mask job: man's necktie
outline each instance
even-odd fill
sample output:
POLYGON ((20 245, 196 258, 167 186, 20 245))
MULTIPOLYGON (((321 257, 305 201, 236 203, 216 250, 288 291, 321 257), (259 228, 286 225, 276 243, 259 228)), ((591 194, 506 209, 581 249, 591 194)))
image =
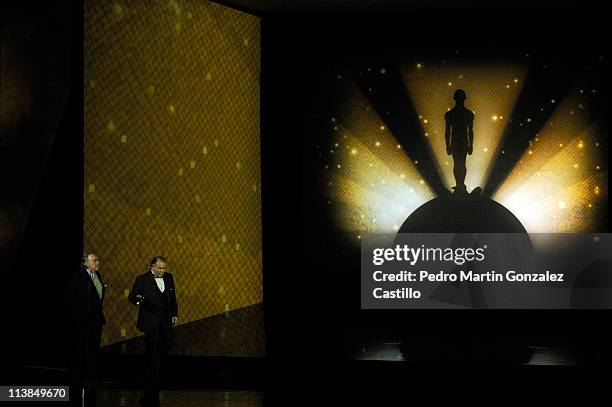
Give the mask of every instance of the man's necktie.
POLYGON ((102 298, 102 285, 95 272, 92 272, 91 275, 94 285, 97 291, 100 298, 102 298))

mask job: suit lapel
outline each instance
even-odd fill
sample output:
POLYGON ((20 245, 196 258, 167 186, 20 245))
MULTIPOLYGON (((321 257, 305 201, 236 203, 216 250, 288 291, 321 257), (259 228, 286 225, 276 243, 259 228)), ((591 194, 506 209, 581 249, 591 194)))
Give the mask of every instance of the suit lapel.
POLYGON ((168 285, 168 280, 167 273, 164 273, 163 277, 165 290, 164 293, 167 289, 168 291, 169 283, 168 285))

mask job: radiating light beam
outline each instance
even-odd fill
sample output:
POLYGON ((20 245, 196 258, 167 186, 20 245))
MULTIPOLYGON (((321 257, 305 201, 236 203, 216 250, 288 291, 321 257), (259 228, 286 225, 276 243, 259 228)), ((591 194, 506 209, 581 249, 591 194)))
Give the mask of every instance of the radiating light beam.
POLYGON ((324 163, 321 169, 320 186, 335 212, 334 217, 340 229, 353 233, 357 242, 363 232, 396 232, 404 221, 414 210, 434 196, 430 188, 422 178, 414 163, 408 158, 404 150, 359 89, 354 81, 348 81, 345 97, 347 101, 343 110, 335 117, 330 118, 330 138, 327 144, 321 148, 324 159, 324 163))
POLYGON ((454 106, 453 94, 456 89, 462 89, 468 94, 464 105, 475 113, 474 126, 474 153, 467 158, 467 173, 465 183, 469 190, 478 186, 484 187, 492 167, 493 159, 496 155, 501 144, 501 139, 526 76, 526 67, 518 65, 503 65, 437 64, 424 61, 417 64, 405 64, 402 69, 402 77, 409 95, 418 113, 423 129, 423 134, 429 141, 437 161, 439 172, 447 189, 455 185, 453 173, 453 158, 446 154, 444 113, 454 106))
POLYGON ((601 134, 598 124, 591 122, 587 101, 575 88, 562 102, 549 119, 531 141, 529 146, 510 174, 492 197, 513 212, 529 232, 587 232, 597 230, 599 220, 606 210, 608 174, 603 161, 604 154, 600 145, 601 134))

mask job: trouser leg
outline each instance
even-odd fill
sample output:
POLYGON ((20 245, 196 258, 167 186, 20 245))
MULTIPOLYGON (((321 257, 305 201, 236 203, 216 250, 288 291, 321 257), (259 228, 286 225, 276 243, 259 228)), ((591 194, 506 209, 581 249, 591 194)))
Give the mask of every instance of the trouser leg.
POLYGON ((84 325, 78 325, 73 327, 72 338, 72 348, 70 352, 70 368, 73 378, 79 380, 84 378, 87 364, 87 350, 88 346, 87 327, 84 325))
POLYGON ((157 330, 146 334, 146 345, 147 367, 147 378, 146 387, 150 390, 159 384, 160 376, 160 339, 159 330, 157 330))
POLYGON ((168 324, 163 324, 161 328, 160 335, 161 340, 160 345, 161 355, 167 355, 170 351, 173 345, 174 339, 174 335, 171 324, 167 323, 168 324))
POLYGON ((102 326, 98 324, 81 324, 76 327, 74 338, 76 342, 72 342, 74 346, 71 369, 75 376, 83 386, 76 387, 76 389, 80 394, 82 391, 82 402, 89 407, 95 407, 96 403, 95 390, 91 381, 96 378, 97 366, 97 355, 100 345, 102 326))
POLYGON ((102 326, 97 324, 81 324, 76 327, 74 337, 73 348, 71 360, 71 370, 80 378, 90 378, 95 374, 97 366, 97 353, 99 349, 100 343, 102 326))
POLYGON ((102 329, 102 325, 95 324, 90 326, 88 332, 88 338, 87 361, 87 368, 88 374, 90 378, 94 378, 97 374, 98 362, 98 353, 100 346, 101 337, 102 329))
POLYGON ((149 401, 156 402, 159 398, 159 394, 161 383, 161 369, 163 356, 168 354, 173 344, 173 334, 171 325, 162 323, 156 330, 145 335, 146 345, 147 369, 147 378, 145 388, 145 396, 149 401))

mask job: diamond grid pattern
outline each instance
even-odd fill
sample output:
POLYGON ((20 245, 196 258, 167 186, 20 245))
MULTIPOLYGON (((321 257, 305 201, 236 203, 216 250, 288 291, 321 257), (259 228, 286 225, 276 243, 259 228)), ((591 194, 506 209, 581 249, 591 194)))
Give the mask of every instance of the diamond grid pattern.
POLYGON ((85 3, 85 247, 101 257, 101 272, 108 286, 105 308, 108 324, 103 333, 102 345, 140 335, 135 326, 137 309, 128 303, 125 293, 137 275, 147 270, 149 259, 156 255, 168 256, 168 270, 175 275, 180 323, 186 323, 262 302, 261 218, 259 124, 259 86, 260 50, 259 19, 210 2, 109 2, 94 0, 85 3))
MULTIPOLYGON (((263 325, 263 302, 251 306, 217 315, 197 321, 182 325, 176 328, 174 342, 170 355, 198 355, 244 357, 256 357, 265 355, 265 339, 263 325)), ((140 354, 145 352, 145 342, 144 337, 138 337, 123 342, 111 344, 103 349, 103 353, 117 353, 140 354)))

